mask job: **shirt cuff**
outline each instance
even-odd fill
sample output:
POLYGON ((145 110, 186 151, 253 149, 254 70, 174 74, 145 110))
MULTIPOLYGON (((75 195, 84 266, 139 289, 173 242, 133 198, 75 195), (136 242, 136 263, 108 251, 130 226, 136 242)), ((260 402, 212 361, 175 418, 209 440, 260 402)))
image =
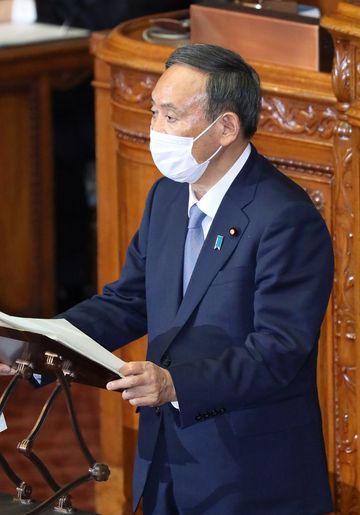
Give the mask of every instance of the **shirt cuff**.
POLYGON ((33 373, 33 377, 36 382, 40 385, 42 384, 42 376, 41 374, 33 373))
POLYGON ((7 429, 7 425, 3 413, 1 413, 0 416, 0 432, 1 432, 7 429))

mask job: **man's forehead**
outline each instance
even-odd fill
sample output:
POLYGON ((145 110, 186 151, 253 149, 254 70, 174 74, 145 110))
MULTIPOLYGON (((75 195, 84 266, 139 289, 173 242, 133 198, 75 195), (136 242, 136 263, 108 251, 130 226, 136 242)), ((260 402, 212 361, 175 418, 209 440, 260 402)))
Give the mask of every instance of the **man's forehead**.
POLYGON ((203 103, 206 97, 206 90, 207 74, 187 65, 180 65, 176 64, 167 69, 159 79, 153 91, 153 101, 158 104, 166 106, 168 104, 176 104, 180 103, 184 105, 198 103, 203 103))

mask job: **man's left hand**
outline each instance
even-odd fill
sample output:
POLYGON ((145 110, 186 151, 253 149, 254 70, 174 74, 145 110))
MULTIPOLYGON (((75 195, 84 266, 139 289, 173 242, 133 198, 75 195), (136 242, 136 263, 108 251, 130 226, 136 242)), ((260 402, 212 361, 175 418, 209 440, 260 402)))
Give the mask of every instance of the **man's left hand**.
POLYGON ((148 361, 143 362, 129 362, 120 369, 120 372, 124 377, 118 380, 112 381, 106 385, 108 390, 114 390, 123 389, 122 396, 124 400, 128 400, 131 405, 138 406, 149 406, 154 407, 169 402, 177 401, 174 385, 169 371, 154 364, 148 361))

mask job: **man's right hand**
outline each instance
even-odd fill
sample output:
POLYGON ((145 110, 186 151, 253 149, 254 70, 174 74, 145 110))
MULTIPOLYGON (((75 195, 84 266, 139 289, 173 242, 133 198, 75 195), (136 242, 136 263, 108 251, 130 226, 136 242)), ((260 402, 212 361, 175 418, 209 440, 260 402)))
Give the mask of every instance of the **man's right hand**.
POLYGON ((17 372, 14 369, 7 365, 2 363, 0 363, 0 375, 13 375, 17 372))

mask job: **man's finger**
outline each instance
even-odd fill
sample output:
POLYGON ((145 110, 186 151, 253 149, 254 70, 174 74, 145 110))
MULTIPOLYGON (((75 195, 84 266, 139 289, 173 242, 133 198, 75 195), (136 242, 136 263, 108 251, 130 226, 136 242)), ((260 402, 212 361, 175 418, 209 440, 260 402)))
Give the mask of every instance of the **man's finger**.
POLYGON ((122 383, 123 380, 121 379, 117 380, 115 380, 108 383, 106 385, 107 390, 121 390, 125 388, 125 387, 122 383))
POLYGON ((141 361, 137 361, 135 362, 129 362, 124 365, 119 371, 124 377, 131 375, 137 375, 143 373, 146 367, 146 362, 141 361))
POLYGON ((5 364, 1 363, 0 364, 0 375, 11 375, 15 374, 16 371, 9 366, 5 364))

